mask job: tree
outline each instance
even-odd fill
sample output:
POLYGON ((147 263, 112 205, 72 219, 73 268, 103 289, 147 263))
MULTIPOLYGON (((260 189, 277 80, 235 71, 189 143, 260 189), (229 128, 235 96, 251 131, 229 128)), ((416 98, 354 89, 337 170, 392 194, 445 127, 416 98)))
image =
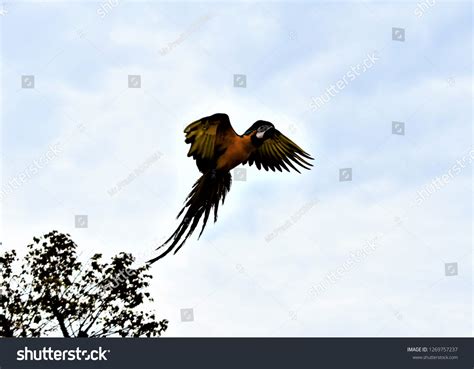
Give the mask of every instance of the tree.
POLYGON ((146 289, 152 276, 147 273, 149 266, 132 267, 135 259, 131 254, 121 253, 113 257, 109 263, 103 262, 101 253, 93 255, 88 263, 84 265, 78 259, 76 251, 77 246, 68 235, 53 231, 39 238, 34 237, 22 264, 16 274, 14 264, 20 261, 15 251, 5 252, 0 258, 0 337, 37 337, 60 334, 65 337, 106 337, 110 336, 133 337, 150 337, 159 336, 167 329, 168 320, 157 321, 154 312, 145 312, 139 307, 153 301, 146 289))

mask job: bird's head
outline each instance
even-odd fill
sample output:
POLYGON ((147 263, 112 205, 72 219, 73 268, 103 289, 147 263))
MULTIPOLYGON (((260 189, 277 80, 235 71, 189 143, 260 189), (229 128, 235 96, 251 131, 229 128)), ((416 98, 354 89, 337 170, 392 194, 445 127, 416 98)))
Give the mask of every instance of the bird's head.
POLYGON ((251 135, 257 139, 262 141, 271 136, 272 131, 274 131, 274 125, 271 123, 267 121, 260 120, 256 122, 243 134, 246 135, 251 135))

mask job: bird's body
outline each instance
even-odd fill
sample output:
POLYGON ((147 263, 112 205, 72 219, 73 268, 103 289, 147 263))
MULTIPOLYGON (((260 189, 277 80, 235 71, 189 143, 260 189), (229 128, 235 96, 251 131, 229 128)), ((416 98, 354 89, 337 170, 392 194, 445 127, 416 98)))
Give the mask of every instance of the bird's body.
POLYGON ((214 220, 216 222, 219 203, 224 203, 225 197, 231 186, 231 177, 230 170, 241 164, 255 164, 258 169, 288 171, 289 167, 299 172, 294 163, 308 170, 312 165, 304 159, 314 159, 292 141, 275 129, 272 123, 260 120, 254 123, 243 135, 239 135, 234 131, 226 114, 219 113, 211 116, 202 118, 188 125, 185 129, 185 142, 191 145, 188 155, 193 157, 199 170, 203 173, 194 185, 186 200, 183 209, 178 213, 178 218, 185 212, 183 219, 173 234, 160 248, 172 242, 165 251, 157 257, 148 262, 152 263, 160 259, 174 249, 175 254, 182 246, 203 217, 201 236, 212 210, 214 210, 214 220))
POLYGON ((218 158, 215 169, 221 171, 229 171, 244 162, 248 160, 249 156, 256 150, 255 145, 252 143, 250 135, 244 136, 237 136, 237 135, 231 139, 226 140, 225 145, 226 143, 227 148, 223 154, 218 158))

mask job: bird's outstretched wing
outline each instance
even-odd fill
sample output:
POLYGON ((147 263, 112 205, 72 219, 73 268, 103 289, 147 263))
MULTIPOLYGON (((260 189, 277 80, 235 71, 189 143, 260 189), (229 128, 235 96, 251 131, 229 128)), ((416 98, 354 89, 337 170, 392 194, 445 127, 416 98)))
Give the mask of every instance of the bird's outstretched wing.
POLYGON ((304 159, 314 160, 312 157, 290 139, 274 128, 272 128, 269 136, 255 152, 250 155, 248 159, 244 164, 248 163, 250 166, 255 163, 258 169, 263 168, 268 171, 269 169, 273 171, 276 169, 281 172, 284 169, 289 172, 289 166, 298 172, 300 171, 293 165, 296 164, 309 170, 312 164, 304 159))
POLYGON ((185 142, 191 145, 187 156, 195 158, 199 171, 204 172, 211 168, 217 159, 224 151, 222 144, 228 139, 237 135, 231 125, 228 114, 218 113, 211 116, 204 117, 188 125, 184 130, 185 136, 185 142))

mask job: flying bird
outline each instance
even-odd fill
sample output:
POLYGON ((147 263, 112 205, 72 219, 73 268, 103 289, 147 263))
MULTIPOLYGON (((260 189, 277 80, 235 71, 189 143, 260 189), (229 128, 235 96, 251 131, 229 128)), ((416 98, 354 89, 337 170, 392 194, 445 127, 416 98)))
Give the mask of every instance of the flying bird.
POLYGON ((186 199, 183 207, 179 213, 177 219, 184 213, 182 221, 174 232, 158 249, 167 246, 166 250, 158 256, 148 261, 149 265, 162 258, 173 250, 178 251, 193 232, 203 217, 202 226, 199 237, 203 232, 212 210, 216 222, 220 202, 224 203, 225 198, 231 186, 231 170, 241 164, 255 165, 259 169, 278 171, 294 169, 299 172, 297 165, 308 170, 313 165, 306 160, 314 160, 309 154, 275 128, 273 124, 267 121, 259 120, 253 124, 242 135, 238 135, 233 129, 227 114, 219 113, 210 116, 204 117, 188 125, 184 130, 186 143, 191 145, 187 157, 193 157, 202 176, 196 181, 186 199))

